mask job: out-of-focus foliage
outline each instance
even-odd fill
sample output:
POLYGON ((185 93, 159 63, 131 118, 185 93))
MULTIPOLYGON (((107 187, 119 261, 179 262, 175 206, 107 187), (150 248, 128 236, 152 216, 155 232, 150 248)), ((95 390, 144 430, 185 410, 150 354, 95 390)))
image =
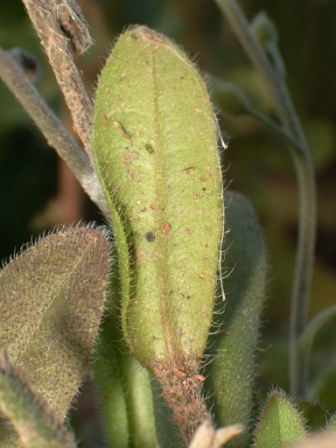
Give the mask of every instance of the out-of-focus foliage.
MULTIPOLYGON (((335 199, 336 183, 336 36, 335 31, 336 1, 304 0, 296 2, 289 0, 241 0, 241 4, 248 18, 252 19, 260 10, 265 10, 276 25, 280 39, 279 45, 287 70, 287 82, 309 143, 316 169, 318 204, 318 220, 316 258, 310 309, 311 315, 335 302, 336 292, 336 203, 335 199)), ((297 188, 293 166, 287 149, 274 139, 258 122, 247 116, 233 118, 219 113, 220 126, 230 137, 229 148, 225 151, 226 180, 231 183, 230 188, 246 195, 251 201, 260 219, 269 252, 268 304, 264 313, 263 339, 260 345, 260 392, 267 393, 271 382, 287 390, 287 332, 297 230, 297 188)), ((196 59, 200 69, 239 85, 246 93, 252 103, 263 112, 272 115, 272 105, 265 87, 246 57, 237 40, 213 1, 209 0, 92 0, 78 0, 90 25, 96 44, 85 56, 77 59, 90 92, 94 90, 95 81, 115 37, 130 24, 145 24, 171 37, 196 59)), ((33 225, 36 214, 41 213, 56 190, 56 158, 6 87, 0 83, 0 257, 6 257, 28 239, 30 234, 42 230, 33 225)), ((0 43, 5 49, 17 46, 37 55, 42 67, 42 74, 37 85, 49 103, 64 119, 68 118, 58 89, 20 0, 0 3, 0 43)), ((312 376, 327 367, 327 361, 335 351, 335 320, 322 329, 313 348, 312 376)), ((328 411, 336 411, 336 399, 328 395, 328 411)))

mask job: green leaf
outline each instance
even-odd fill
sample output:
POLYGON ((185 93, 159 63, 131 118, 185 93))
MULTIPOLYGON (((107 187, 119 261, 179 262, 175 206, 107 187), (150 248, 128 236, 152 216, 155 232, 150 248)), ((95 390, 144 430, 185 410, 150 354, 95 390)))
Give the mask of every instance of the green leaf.
MULTIPOLYGON (((222 295, 218 294, 212 334, 209 339, 209 348, 208 355, 214 359, 207 365, 205 387, 217 425, 226 426, 237 423, 243 423, 247 429, 251 419, 252 397, 255 357, 259 328, 260 316, 265 294, 265 285, 267 269, 266 251, 262 233, 255 214, 249 202, 239 194, 225 191, 225 206, 226 230, 223 249, 222 270, 225 294, 225 302, 223 302, 222 295)), ((228 442, 228 447, 238 447, 247 445, 249 437, 248 430, 228 442)))
POLYGON ((217 149, 216 123, 204 83, 193 66, 183 53, 166 38, 142 26, 131 30, 120 37, 100 77, 97 91, 93 133, 93 144, 97 167, 110 207, 118 253, 123 292, 123 330, 131 349, 144 364, 149 365, 156 359, 175 357, 175 351, 180 350, 202 356, 211 319, 218 258, 218 247, 222 231, 221 182, 217 149))
MULTIPOLYGON (((174 381, 182 387, 186 377, 199 384, 196 376, 199 360, 205 347, 211 322, 215 295, 219 247, 222 231, 222 187, 217 145, 217 131, 216 122, 204 83, 197 71, 181 50, 165 37, 144 27, 137 27, 128 31, 120 37, 99 79, 94 116, 93 135, 93 148, 98 174, 102 183, 110 210, 117 249, 122 295, 122 318, 123 334, 133 354, 164 383, 170 377, 164 389, 168 390, 174 381)), ((187 420, 182 406, 174 409, 182 419, 187 420)))
POLYGON ((10 262, 0 273, 1 300, 0 305, 0 346, 7 349, 11 362, 23 369, 37 390, 46 400, 61 420, 65 417, 70 404, 80 385, 88 365, 93 344, 96 338, 104 305, 105 293, 109 263, 109 244, 103 231, 82 227, 65 229, 41 239, 10 262))
POLYGON ((287 444, 302 439, 306 434, 304 421, 302 416, 295 405, 287 398, 283 392, 276 391, 270 395, 261 415, 255 434, 255 448, 282 448, 287 444))
POLYGON ((23 445, 28 448, 76 448, 76 446, 73 435, 65 429, 61 422, 50 408, 42 396, 38 394, 25 376, 8 361, 6 354, 3 350, 0 353, 0 411, 9 418, 18 434, 23 445))

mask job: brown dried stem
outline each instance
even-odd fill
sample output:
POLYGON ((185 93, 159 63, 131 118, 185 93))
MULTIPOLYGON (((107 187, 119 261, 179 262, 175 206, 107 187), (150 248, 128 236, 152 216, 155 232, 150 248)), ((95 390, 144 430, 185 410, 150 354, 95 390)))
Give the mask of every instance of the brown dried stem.
POLYGON ((92 103, 87 93, 74 61, 74 54, 81 53, 87 49, 91 42, 90 37, 81 12, 76 3, 72 0, 23 0, 29 15, 48 57, 56 77, 57 81, 61 88, 71 113, 74 124, 74 128, 80 138, 89 157, 92 163, 91 136, 91 131, 93 111, 92 103))
POLYGON ((88 156, 67 131, 62 123, 50 109, 26 75, 21 66, 11 52, 7 52, 0 48, 0 76, 5 83, 14 94, 35 122, 51 146, 55 148, 59 155, 70 167, 89 196, 107 216, 105 197, 96 173, 90 161, 88 156))

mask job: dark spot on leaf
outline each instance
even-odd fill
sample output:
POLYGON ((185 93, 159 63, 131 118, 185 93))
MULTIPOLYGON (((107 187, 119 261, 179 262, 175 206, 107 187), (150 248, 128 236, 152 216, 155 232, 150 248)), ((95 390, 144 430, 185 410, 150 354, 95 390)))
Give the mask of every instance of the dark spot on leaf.
POLYGON ((151 154, 155 151, 154 150, 151 144, 147 143, 145 146, 146 149, 149 154, 151 154))
POLYGON ((146 238, 148 242, 154 242, 155 238, 155 234, 152 232, 147 232, 146 234, 146 238))

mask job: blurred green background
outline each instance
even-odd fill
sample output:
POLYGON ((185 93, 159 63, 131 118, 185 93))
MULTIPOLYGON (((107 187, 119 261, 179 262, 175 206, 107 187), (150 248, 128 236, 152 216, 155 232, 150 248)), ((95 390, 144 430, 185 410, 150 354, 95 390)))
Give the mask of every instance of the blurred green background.
MULTIPOLYGON (((318 203, 318 219, 316 257, 310 306, 310 316, 335 303, 336 297, 336 126, 336 2, 332 0, 272 0, 247 0, 239 2, 250 20, 261 10, 265 10, 276 25, 280 37, 279 46, 287 68, 287 84, 310 146, 315 166, 318 203)), ((269 280, 261 334, 257 386, 258 395, 264 396, 272 385, 278 385, 288 390, 288 373, 287 339, 290 300, 297 234, 297 188, 294 168, 288 152, 261 124, 248 116, 232 117, 218 112, 221 129, 230 137, 229 147, 225 152, 226 177, 229 187, 246 195, 252 203, 260 219, 269 252, 269 280)), ((182 46, 203 72, 212 74, 237 84, 245 91, 253 104, 264 113, 273 116, 273 107, 265 87, 244 53, 226 21, 213 0, 80 0, 80 4, 89 23, 95 44, 84 56, 77 58, 78 66, 82 71, 88 90, 93 94, 97 76, 118 34, 131 24, 145 24, 166 34, 182 46)), ((84 195, 69 173, 7 88, 0 81, 0 259, 6 259, 34 236, 62 222, 72 223, 80 220, 102 222, 100 214, 84 195)), ((18 46, 38 57, 42 72, 36 85, 50 105, 71 130, 70 118, 52 73, 20 0, 0 3, 0 45, 6 49, 18 46)), ((314 345, 310 376, 312 384, 330 364, 336 365, 336 322, 334 318, 320 332, 314 345)), ((336 375, 332 380, 333 390, 320 395, 321 402, 331 411, 336 411, 336 375)))

